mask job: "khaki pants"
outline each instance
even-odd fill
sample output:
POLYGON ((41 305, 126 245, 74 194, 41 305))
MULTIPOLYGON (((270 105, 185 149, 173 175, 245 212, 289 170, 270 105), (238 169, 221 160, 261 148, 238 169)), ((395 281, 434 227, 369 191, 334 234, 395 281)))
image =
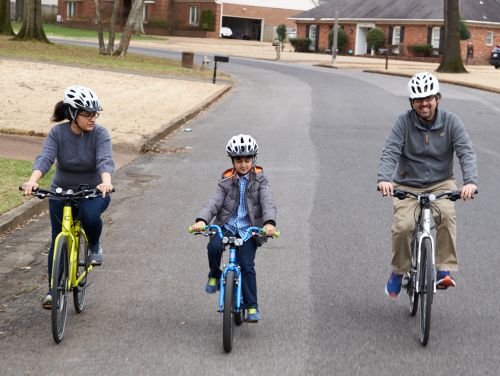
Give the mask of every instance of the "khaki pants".
MULTIPOLYGON (((402 200, 394 198, 394 220, 392 228, 392 260, 391 264, 394 272, 398 274, 402 274, 410 270, 411 263, 410 242, 415 226, 415 218, 418 214, 417 204, 416 200, 409 198, 402 200)), ((441 213, 441 222, 437 230, 435 246, 436 258, 436 269, 441 270, 454 271, 458 270, 458 263, 456 253, 456 219, 454 202, 446 199, 441 199, 433 202, 433 205, 437 206, 441 213)), ((435 193, 439 192, 457 190, 456 182, 453 180, 447 180, 425 189, 396 185, 396 186, 402 189, 413 191, 433 192, 435 193)), ((433 212, 434 221, 436 219, 435 210, 433 212)))

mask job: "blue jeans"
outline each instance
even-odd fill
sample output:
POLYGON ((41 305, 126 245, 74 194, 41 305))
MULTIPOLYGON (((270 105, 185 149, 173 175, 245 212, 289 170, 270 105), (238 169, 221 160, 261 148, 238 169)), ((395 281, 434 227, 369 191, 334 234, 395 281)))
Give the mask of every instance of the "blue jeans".
MULTIPOLYGON (((243 303, 245 308, 258 308, 257 299, 257 288, 255 266, 254 262, 257 248, 257 244, 253 238, 249 238, 242 246, 240 246, 237 252, 237 262, 241 269, 242 279, 242 285, 243 303)), ((210 272, 210 277, 220 279, 222 273, 220 267, 222 255, 224 248, 221 240, 218 235, 214 235, 208 244, 208 257, 210 272)), ((229 234, 224 233, 225 236, 229 234)))
MULTIPOLYGON (((87 200, 79 200, 79 215, 81 222, 89 241, 89 246, 94 246, 98 244, 102 230, 102 224, 101 215, 107 208, 111 200, 109 195, 104 198, 100 197, 87 200)), ((52 232, 52 237, 51 244, 48 256, 48 272, 49 286, 51 277, 54 248, 55 239, 61 231, 62 225, 61 226, 64 204, 64 200, 49 200, 49 207, 52 232)))

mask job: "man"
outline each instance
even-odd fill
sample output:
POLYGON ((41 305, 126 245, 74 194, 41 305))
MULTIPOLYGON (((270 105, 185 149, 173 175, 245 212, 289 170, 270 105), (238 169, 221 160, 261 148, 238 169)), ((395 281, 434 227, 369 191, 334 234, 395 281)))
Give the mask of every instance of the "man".
MULTIPOLYGON (((456 153, 460 163, 464 184, 460 191, 462 200, 472 199, 477 188, 477 175, 476 156, 462 122, 456 115, 438 108, 441 98, 438 80, 429 72, 421 72, 412 77, 408 84, 409 97, 411 109, 398 117, 386 141, 378 170, 377 185, 383 196, 392 196, 395 187, 426 192, 439 192, 457 190, 453 169, 453 158, 456 153)), ((414 213, 417 204, 415 200, 402 200, 394 199, 394 220, 392 228, 392 272, 386 286, 386 294, 395 298, 400 294, 403 275, 411 269, 410 241, 415 226, 414 213)), ((442 289, 457 285, 450 273, 459 269, 456 255, 456 223, 454 203, 448 200, 439 200, 434 202, 441 214, 441 222, 437 230, 436 264, 437 274, 436 285, 442 289)))

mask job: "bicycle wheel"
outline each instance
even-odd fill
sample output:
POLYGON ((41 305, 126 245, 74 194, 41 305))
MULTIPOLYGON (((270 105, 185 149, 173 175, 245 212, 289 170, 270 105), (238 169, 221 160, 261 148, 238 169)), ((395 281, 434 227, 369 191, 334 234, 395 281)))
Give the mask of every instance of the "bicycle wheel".
MULTIPOLYGON (((79 245, 77 251, 78 253, 77 258, 76 277, 77 279, 86 272, 89 265, 90 255, 90 250, 86 239, 83 233, 79 233, 79 245)), ((73 299, 75 311, 80 314, 84 309, 85 300, 86 286, 88 276, 86 273, 85 276, 82 280, 77 286, 73 288, 73 299)))
POLYGON ((416 259, 417 249, 418 245, 417 240, 413 240, 411 247, 411 256, 412 262, 410 271, 406 277, 408 278, 406 289, 409 297, 409 310, 411 316, 415 316, 417 312, 418 308, 418 301, 419 296, 416 291, 416 259))
POLYGON ((426 346, 429 340, 431 320, 431 309, 433 297, 433 292, 434 276, 432 260, 432 246, 429 238, 424 238, 422 242, 421 251, 421 261, 420 284, 421 288, 420 325, 420 337, 422 345, 426 346))
POLYGON ((53 337, 55 342, 59 343, 63 338, 67 314, 67 305, 68 291, 67 289, 69 276, 68 269, 68 242, 66 237, 61 237, 57 242, 55 250, 52 274, 52 286, 51 290, 52 300, 51 316, 53 337))
POLYGON ((231 352, 233 343, 234 327, 233 315, 234 299, 234 271, 228 271, 226 275, 224 294, 223 324, 223 345, 225 352, 231 352))

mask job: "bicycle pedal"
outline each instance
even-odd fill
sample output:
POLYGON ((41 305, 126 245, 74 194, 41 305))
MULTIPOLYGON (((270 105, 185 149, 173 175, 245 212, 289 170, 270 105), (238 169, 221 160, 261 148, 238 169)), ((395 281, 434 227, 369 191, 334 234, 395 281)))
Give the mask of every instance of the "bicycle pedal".
POLYGON ((451 286, 449 286, 437 285, 436 288, 438 290, 445 290, 449 287, 451 286))

